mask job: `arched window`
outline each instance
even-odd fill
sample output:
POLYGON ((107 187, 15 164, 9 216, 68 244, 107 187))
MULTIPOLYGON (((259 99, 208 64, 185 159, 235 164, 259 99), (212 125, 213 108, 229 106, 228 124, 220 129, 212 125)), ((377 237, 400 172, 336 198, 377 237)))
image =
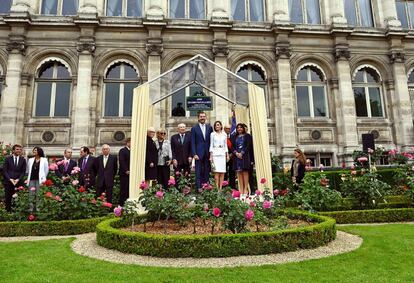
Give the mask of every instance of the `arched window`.
POLYGON ((264 0, 232 0, 231 5, 232 19, 238 21, 242 21, 263 22, 265 19, 265 5, 264 0))
POLYGON ((373 15, 372 11, 371 0, 343 0, 344 4, 345 16, 349 25, 358 26, 373 27, 374 25, 373 15))
MULTIPOLYGON (((237 75, 253 83, 257 86, 263 89, 265 96, 266 102, 268 97, 267 92, 267 83, 265 71, 258 65, 253 63, 249 63, 249 64, 242 65, 237 71, 237 75)), ((240 95, 236 94, 240 100, 240 101, 244 101, 244 100, 248 101, 247 96, 245 99, 246 94, 244 93, 240 95)), ((267 102, 268 108, 267 108, 269 111, 269 104, 267 102)))
POLYGON ((107 0, 106 3, 106 16, 116 16, 137 17, 142 17, 143 11, 143 0, 107 0))
POLYGON ((12 3, 12 0, 3 0, 1 1, 0 10, 0 14, 9 14, 12 3))
POLYGON ((105 117, 132 117, 132 107, 133 89, 137 87, 139 83, 139 78, 137 73, 131 64, 120 62, 110 66, 106 73, 104 81, 105 85, 105 89, 103 113, 105 117))
POLYGON ((297 24, 321 24, 321 18, 320 5, 319 0, 289 0, 288 5, 289 13, 291 22, 297 24))
POLYGON ((169 0, 169 12, 170 18, 180 18, 201 19, 206 19, 206 0, 169 0))
POLYGON ((78 6, 78 0, 42 0, 41 7, 41 14, 44 15, 62 15, 64 16, 75 15, 77 14, 78 6))
POLYGON ((296 84, 295 86, 296 90, 297 112, 299 117, 327 117, 326 85, 325 77, 321 70, 315 66, 306 66, 300 69, 296 77, 296 84))
POLYGON ((372 68, 368 67, 364 67, 359 69, 354 76, 353 87, 357 117, 383 117, 383 110, 381 98, 381 81, 380 76, 376 70, 372 68))
POLYGON ((36 78, 36 92, 34 103, 34 116, 39 117, 69 117, 69 111, 71 88, 71 76, 68 69, 61 62, 55 61, 45 62, 39 69, 36 78))

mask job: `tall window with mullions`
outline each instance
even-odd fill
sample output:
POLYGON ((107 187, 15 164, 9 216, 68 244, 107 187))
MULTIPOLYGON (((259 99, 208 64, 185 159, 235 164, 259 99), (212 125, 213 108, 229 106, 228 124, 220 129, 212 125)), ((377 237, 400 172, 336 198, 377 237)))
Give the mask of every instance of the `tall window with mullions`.
POLYGON ((400 1, 396 1, 396 7, 397 11, 398 19, 401 23, 402 27, 409 29, 414 29, 414 1, 404 1, 398 0, 400 1))
POLYGON ((169 17, 173 19, 184 19, 184 18, 201 20, 206 18, 206 0, 169 0, 169 17))
POLYGON ((231 7, 232 19, 236 21, 242 21, 261 22, 265 21, 265 0, 231 0, 231 7))
POLYGON ((374 23, 372 9, 372 5, 371 0, 343 0, 344 2, 345 16, 349 25, 353 26, 374 27, 374 23))
POLYGON ((77 14, 78 6, 78 0, 41 0, 41 14, 44 15, 49 15, 68 16, 72 16, 77 14))
POLYGON ((143 0, 106 0, 106 16, 117 17, 142 17, 143 0))

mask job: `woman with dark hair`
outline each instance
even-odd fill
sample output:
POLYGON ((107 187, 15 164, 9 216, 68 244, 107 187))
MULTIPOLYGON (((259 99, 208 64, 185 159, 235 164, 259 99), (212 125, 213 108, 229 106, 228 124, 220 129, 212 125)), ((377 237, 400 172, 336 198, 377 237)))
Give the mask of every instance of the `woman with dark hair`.
POLYGON ((154 140, 153 139, 155 135, 155 129, 151 126, 147 131, 146 153, 145 170, 145 180, 148 185, 151 185, 150 182, 157 179, 157 173, 158 153, 157 148, 154 140))
POLYGON ((291 175, 292 181, 296 184, 300 184, 304 181, 303 180, 305 174, 306 158, 303 152, 298 148, 297 147, 294 151, 295 160, 292 160, 291 169, 291 175))
POLYGON ((221 190, 224 179, 224 175, 226 172, 226 163, 228 159, 227 136, 223 129, 222 123, 220 121, 216 121, 213 126, 213 131, 210 136, 210 146, 209 150, 210 154, 210 161, 212 166, 212 170, 214 173, 214 177, 217 188, 221 190))
POLYGON ((40 185, 45 182, 49 171, 49 167, 47 158, 45 158, 44 152, 42 148, 38 147, 33 147, 33 157, 29 159, 27 164, 28 180, 27 178, 28 183, 29 191, 31 198, 31 210, 36 212, 36 208, 37 198, 38 194, 40 185))
POLYGON ((243 124, 239 123, 236 127, 236 133, 232 139, 234 159, 234 168, 237 173, 238 184, 239 186, 239 190, 242 195, 247 195, 249 192, 249 171, 251 167, 252 155, 251 157, 252 136, 246 132, 246 128, 243 124))

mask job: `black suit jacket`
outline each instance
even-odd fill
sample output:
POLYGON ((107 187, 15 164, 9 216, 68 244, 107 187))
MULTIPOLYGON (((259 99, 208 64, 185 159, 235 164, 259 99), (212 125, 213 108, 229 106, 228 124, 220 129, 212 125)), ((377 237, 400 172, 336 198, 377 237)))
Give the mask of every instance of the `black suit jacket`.
POLYGON ((130 176, 125 173, 130 170, 130 149, 126 148, 128 147, 123 147, 119 152, 119 173, 120 177, 123 177, 130 176))
POLYGON ((171 137, 171 141, 172 159, 178 160, 177 161, 178 165, 189 165, 189 163, 188 158, 191 157, 191 134, 190 132, 186 132, 184 138, 184 142, 185 143, 181 144, 181 139, 180 134, 176 134, 171 137))
POLYGON ((100 187, 104 185, 104 184, 109 187, 113 187, 114 183, 115 175, 117 174, 118 168, 117 157, 113 155, 109 155, 108 158, 107 163, 105 168, 104 169, 103 159, 103 155, 101 155, 95 159, 94 170, 98 179, 97 186, 100 187))
POLYGON ((14 165, 14 160, 13 155, 9 156, 5 160, 3 167, 3 177, 4 175, 3 183, 5 184, 12 185, 12 183, 8 180, 13 179, 22 179, 25 174, 26 170, 26 161, 24 157, 19 156, 19 160, 17 166, 14 165))
MULTIPOLYGON (((299 161, 298 168, 298 176, 296 178, 296 183, 298 183, 298 184, 303 182, 303 180, 305 173, 305 165, 300 162, 299 161)), ((295 160, 292 160, 291 165, 291 177, 293 177, 294 173, 294 168, 293 168, 295 160)))
MULTIPOLYGON (((74 160, 70 159, 66 171, 64 164, 58 165, 58 170, 55 171, 56 175, 59 177, 71 175, 71 170, 72 172, 73 168, 77 166, 77 164, 74 160)), ((65 159, 63 159, 59 161, 63 161, 65 159)))
POLYGON ((80 180, 80 185, 89 187, 95 185, 95 180, 94 163, 95 157, 89 155, 86 163, 85 168, 82 168, 83 163, 83 159, 86 157, 81 157, 78 161, 78 166, 80 169, 80 175, 79 182, 80 180))

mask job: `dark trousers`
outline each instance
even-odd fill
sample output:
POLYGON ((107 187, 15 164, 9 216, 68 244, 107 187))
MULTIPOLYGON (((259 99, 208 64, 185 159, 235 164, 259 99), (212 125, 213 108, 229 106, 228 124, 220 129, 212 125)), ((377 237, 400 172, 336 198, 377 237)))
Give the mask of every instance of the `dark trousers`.
POLYGON ((120 176, 120 191, 119 202, 120 206, 124 206, 125 202, 129 197, 129 175, 125 176, 120 176))
POLYGON ((5 194, 5 207, 8 212, 11 212, 12 198, 12 197, 15 192, 15 187, 12 183, 8 182, 4 184, 5 194))
POLYGON ((196 184, 198 190, 201 186, 202 188, 202 184, 207 183, 209 183, 210 166, 210 162, 209 161, 208 156, 204 156, 203 158, 195 161, 196 184))
POLYGON ((235 189, 236 189, 236 174, 233 168, 233 161, 231 158, 226 164, 227 169, 226 172, 224 179, 228 181, 229 183, 230 188, 235 189))
POLYGON ((250 190, 250 194, 255 194, 256 188, 257 183, 255 177, 254 179, 253 171, 253 167, 251 167, 251 169, 249 171, 249 182, 250 190))
POLYGON ((182 164, 178 164, 177 167, 174 167, 174 173, 179 172, 184 175, 187 173, 188 174, 190 174, 190 165, 182 164))
POLYGON ((112 203, 112 194, 113 186, 108 186, 105 181, 105 179, 104 179, 102 184, 97 186, 96 196, 98 197, 102 195, 101 194, 105 192, 106 196, 106 201, 110 203, 112 203))
POLYGON ((168 166, 157 166, 157 180, 158 184, 162 185, 163 188, 166 189, 168 188, 168 181, 170 177, 170 167, 168 166))

